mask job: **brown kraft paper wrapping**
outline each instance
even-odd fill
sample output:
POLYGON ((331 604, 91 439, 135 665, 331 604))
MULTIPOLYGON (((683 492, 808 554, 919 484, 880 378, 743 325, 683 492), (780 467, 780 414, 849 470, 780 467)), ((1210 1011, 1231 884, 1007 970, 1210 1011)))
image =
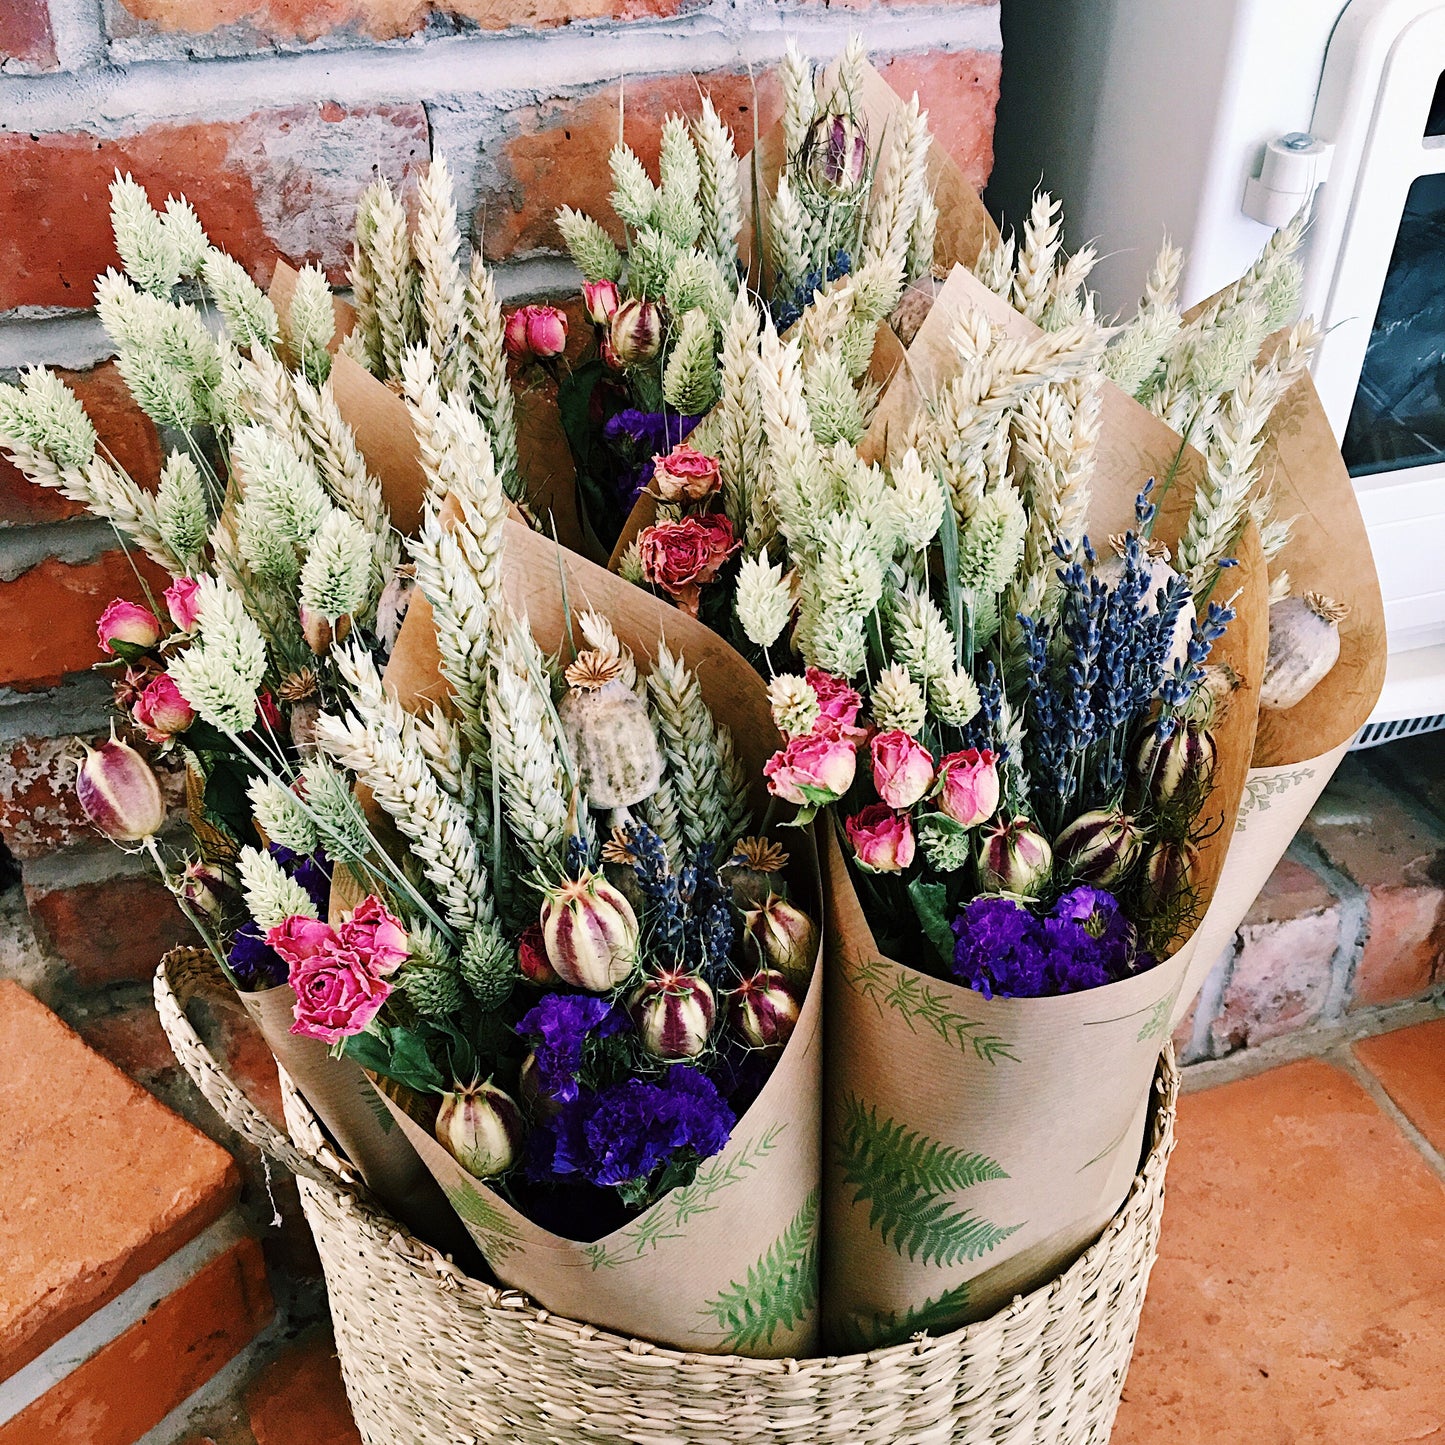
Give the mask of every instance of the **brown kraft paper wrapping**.
MULTIPOLYGON (((824 1328, 829 1348, 860 1348, 979 1318, 1057 1274, 1093 1240, 1119 1207, 1137 1170, 1152 1076, 1197 939, 1189 937, 1157 968, 1108 987, 1051 999, 992 999, 881 956, 863 914, 834 831, 824 823, 822 845, 828 923, 824 1328)), ((1241 539, 1231 580, 1238 616, 1215 650, 1244 680, 1215 727, 1220 759, 1204 817, 1218 826, 1235 817, 1254 740, 1258 684, 1267 642, 1267 578, 1253 524, 1241 539)), ((1149 476, 1164 476, 1181 444, 1177 435, 1119 390, 1106 386, 1088 532, 1102 537, 1132 524, 1134 497, 1149 476)), ((1017 337, 1036 334, 1032 325, 961 269, 954 271, 881 406, 870 448, 876 457, 905 429, 917 400, 948 374, 948 332, 961 309, 974 304, 1017 337)), ((1173 486, 1163 501, 1157 535, 1173 541, 1187 514, 1203 459, 1187 448, 1173 486)), ((1206 907, 1223 870, 1232 835, 1216 825, 1203 843, 1196 881, 1206 907)))
MULTIPOLYGON (((726 1150, 702 1163, 696 1178, 600 1241, 586 1244, 552 1234, 531 1222, 488 1185, 467 1175, 429 1132, 435 1101, 419 1100, 387 1082, 384 1097, 413 1145, 446 1193, 498 1278, 553 1311, 625 1334, 693 1351, 783 1357, 809 1355, 816 1347, 822 1049, 822 967, 815 967, 798 1026, 761 1094, 738 1122, 726 1150)), ((504 557, 504 591, 513 613, 527 620, 542 650, 554 653, 567 645, 563 595, 574 612, 589 607, 607 616, 644 671, 661 642, 687 660, 714 715, 730 727, 760 812, 767 801, 761 765, 779 744, 762 681, 745 660, 700 623, 515 522, 508 521, 504 557)), ((384 679, 405 706, 414 707, 445 697, 428 609, 412 605, 384 679)), ((809 833, 780 836, 795 860, 790 872, 800 905, 821 920, 817 867, 809 833)))
POLYGON ((1252 763, 1245 784, 1225 870, 1210 907, 1197 932, 1197 951, 1175 1006, 1172 1024, 1181 1022, 1210 972, 1376 704, 1383 684, 1387 651, 1382 599, 1372 553, 1353 486, 1310 377, 1303 375, 1275 409, 1261 458, 1262 474, 1273 486, 1278 517, 1295 517, 1291 538, 1278 562, 1290 575, 1294 596, 1316 590, 1350 606, 1340 628, 1341 656, 1326 678, 1292 709, 1261 710, 1252 763))
POLYGON ((291 1033, 296 995, 289 984, 256 992, 238 992, 237 997, 275 1057, 349 1161, 353 1164, 378 1200, 426 1240, 445 1250, 454 1250, 460 1241, 452 1210, 413 1147, 380 1102, 360 1066, 346 1057, 333 1057, 324 1042, 291 1033))
MULTIPOLYGON (((333 359, 329 380, 339 410, 355 434, 357 445, 372 472, 380 478, 395 528, 406 537, 417 534, 427 485, 406 403, 401 396, 337 348, 353 327, 356 315, 348 303, 336 297, 337 328, 331 344, 333 359)), ((534 391, 514 389, 519 456, 527 503, 542 530, 573 549, 595 557, 599 549, 594 539, 590 544, 578 512, 572 463, 554 406, 534 391)), ((269 294, 280 316, 286 317, 298 274, 284 262, 278 261, 269 294)))

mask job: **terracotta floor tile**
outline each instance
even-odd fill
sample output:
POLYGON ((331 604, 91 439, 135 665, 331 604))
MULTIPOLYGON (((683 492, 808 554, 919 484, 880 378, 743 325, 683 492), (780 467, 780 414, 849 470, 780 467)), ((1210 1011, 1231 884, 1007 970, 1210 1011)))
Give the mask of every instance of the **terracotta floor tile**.
POLYGON ((1162 1244, 1112 1445, 1445 1445, 1445 1188, 1358 1084, 1332 1065, 1309 1060, 1182 1099, 1178 1147, 1170 1167, 1162 1244))
POLYGON ((1437 1020, 1358 1041, 1353 1047, 1357 1057, 1373 1073, 1398 1107, 1435 1148, 1445 1154, 1445 1020, 1437 1020))
POLYGON ((332 1336, 325 1332, 293 1347, 273 1361, 247 1391, 247 1404, 257 1445, 362 1445, 348 1406, 332 1336))

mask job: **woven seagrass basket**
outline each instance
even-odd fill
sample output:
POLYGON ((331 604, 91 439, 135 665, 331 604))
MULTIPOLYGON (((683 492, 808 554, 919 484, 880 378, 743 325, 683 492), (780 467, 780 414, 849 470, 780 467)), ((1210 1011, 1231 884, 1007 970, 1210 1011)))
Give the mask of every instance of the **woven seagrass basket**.
POLYGON ((300 1196, 323 1263, 343 1377, 359 1431, 368 1445, 747 1445, 1106 1445, 1117 1409, 1158 1240, 1179 1079, 1171 1047, 1158 1065, 1146 1155, 1129 1195, 1099 1239, 1056 1279, 990 1317, 936 1338, 926 1336, 866 1354, 793 1361, 684 1354, 549 1314, 515 1291, 492 1287, 465 1274, 380 1209, 329 1146, 298 1093, 286 1091, 289 1140, 251 1105, 206 1048, 184 1012, 192 997, 235 998, 203 953, 179 948, 161 962, 154 993, 163 1026, 180 1063, 230 1125, 298 1176, 300 1196))

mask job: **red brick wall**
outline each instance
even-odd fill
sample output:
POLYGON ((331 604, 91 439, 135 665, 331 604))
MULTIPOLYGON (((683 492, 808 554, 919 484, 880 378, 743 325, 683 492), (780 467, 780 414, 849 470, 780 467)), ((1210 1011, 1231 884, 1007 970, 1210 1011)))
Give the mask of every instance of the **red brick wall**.
MULTIPOLYGON (((940 0, 327 0, 0 0, 0 377, 35 362, 65 366, 111 452, 139 479, 154 479, 162 456, 156 432, 129 401, 90 309, 96 276, 116 262, 107 213, 107 186, 116 167, 130 171, 158 202, 184 191, 212 237, 266 283, 276 260, 321 262, 340 284, 355 197, 377 171, 405 188, 434 153, 445 154, 462 192, 463 214, 498 270, 504 296, 532 295, 571 288, 551 216, 558 203, 604 208, 607 156, 624 108, 627 132, 642 144, 668 109, 696 110, 701 83, 744 138, 774 118, 774 92, 748 75, 766 75, 792 33, 810 54, 832 56, 856 29, 898 87, 919 92, 942 142, 981 188, 991 167, 1000 42, 997 4, 940 0)), ((93 622, 112 595, 138 596, 141 586, 108 530, 0 463, 0 848, 22 874, 32 922, 53 968, 46 991, 58 1005, 96 990, 129 1007, 168 937, 184 935, 183 922, 142 868, 90 834, 67 795, 79 736, 107 726, 106 688, 86 671, 97 657, 93 622)))

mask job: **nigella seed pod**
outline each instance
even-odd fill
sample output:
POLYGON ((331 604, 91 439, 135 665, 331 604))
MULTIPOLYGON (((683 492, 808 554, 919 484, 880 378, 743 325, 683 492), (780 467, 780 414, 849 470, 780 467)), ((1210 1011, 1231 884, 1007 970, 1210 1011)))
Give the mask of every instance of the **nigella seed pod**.
POLYGON ((175 888, 182 902, 199 915, 213 921, 221 919, 229 902, 235 898, 238 880, 231 870, 196 859, 188 863, 175 888))
POLYGON ((800 995, 779 971, 766 969, 741 980, 731 997, 731 1012, 734 1025, 745 1041, 753 1048, 769 1051, 780 1051, 786 1044, 796 1026, 802 1007, 800 995))
POLYGON ((1026 897, 1036 896, 1048 881, 1052 868, 1053 856, 1049 843, 1033 826, 1026 817, 1019 816, 1009 820, 1002 820, 983 835, 979 860, 979 887, 984 893, 1001 892, 1026 897))
POLYGON ((1118 810, 1099 809, 1085 813, 1064 829, 1054 841, 1053 849, 1056 865, 1075 881, 1107 888, 1122 878, 1139 858, 1145 839, 1144 831, 1134 818, 1118 810))
POLYGON ((1149 851, 1145 860, 1145 879, 1155 903, 1167 903, 1187 887, 1199 857, 1198 849, 1187 841, 1159 840, 1149 851))
POLYGON ((816 189, 827 194, 846 195, 857 189, 866 174, 868 151, 866 132, 860 122, 850 115, 835 113, 818 118, 804 142, 805 162, 808 179, 816 189))
POLYGON ((640 365, 656 357, 662 345, 662 322, 660 309, 654 302, 631 298, 622 303, 612 314, 608 326, 604 356, 610 365, 620 368, 640 365))
POLYGON ((751 964, 761 970, 776 970, 797 988, 806 988, 817 956, 818 928, 808 915, 778 895, 772 894, 761 905, 746 910, 742 942, 745 954, 751 964))
POLYGON ((566 880, 546 892, 540 918, 544 947, 549 964, 564 983, 593 992, 604 992, 621 984, 633 970, 638 958, 640 934, 637 917, 624 895, 601 876, 584 870, 579 878, 566 880))
POLYGON ((1162 808, 1177 800, 1201 796, 1208 789, 1217 761, 1217 747, 1212 734, 1195 722, 1189 722, 1162 739, 1156 732, 1151 732, 1140 748, 1134 766, 1135 796, 1162 808))
POLYGON ((139 841, 153 836, 165 822, 166 810, 156 775, 142 756, 126 743, 116 740, 113 730, 111 737, 98 748, 87 747, 77 773, 76 790, 78 801, 89 819, 99 830, 115 841, 139 841))
POLYGON ((519 1069, 518 1088, 522 1103, 534 1118, 548 1119, 558 1117, 562 1106, 543 1089, 541 1071, 535 1051, 528 1053, 519 1069))
POLYGON ((628 1006, 643 1047, 648 1054, 662 1060, 679 1060, 696 1057, 706 1048, 714 1024, 715 1004, 712 990, 702 978, 679 969, 669 969, 650 977, 630 998, 628 1006))
POLYGON ((491 1178, 504 1172, 514 1163, 522 1143, 524 1128, 520 1109, 508 1094, 488 1081, 457 1088, 443 1095, 435 1127, 436 1138, 468 1173, 479 1179, 491 1178))

